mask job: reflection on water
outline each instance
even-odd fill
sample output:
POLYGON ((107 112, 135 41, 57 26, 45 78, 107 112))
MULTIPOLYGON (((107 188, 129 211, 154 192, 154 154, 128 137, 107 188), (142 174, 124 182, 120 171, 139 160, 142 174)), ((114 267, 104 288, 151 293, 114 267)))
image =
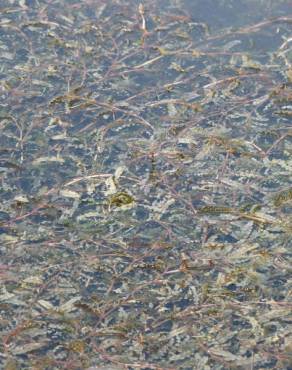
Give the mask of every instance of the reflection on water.
POLYGON ((1 334, 0 367, 6 369, 250 369, 289 369, 291 331, 289 327, 291 271, 291 182, 291 27, 292 19, 288 1, 149 1, 144 4, 134 1, 39 2, 10 0, 1 2, 0 35, 1 60, 0 147, 1 197, 0 221, 1 255, 0 325, 1 334))

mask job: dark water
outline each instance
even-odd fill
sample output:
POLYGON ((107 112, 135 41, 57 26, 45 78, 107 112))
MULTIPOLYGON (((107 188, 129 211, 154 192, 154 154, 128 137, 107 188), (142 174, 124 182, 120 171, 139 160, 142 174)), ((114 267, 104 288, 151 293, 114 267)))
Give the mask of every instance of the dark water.
POLYGON ((20 369, 288 369, 291 362, 291 318, 291 175, 292 164, 291 91, 292 75, 291 6, 288 1, 149 1, 143 4, 136 1, 11 1, 0 3, 0 171, 1 177, 0 242, 0 332, 0 369, 20 369))

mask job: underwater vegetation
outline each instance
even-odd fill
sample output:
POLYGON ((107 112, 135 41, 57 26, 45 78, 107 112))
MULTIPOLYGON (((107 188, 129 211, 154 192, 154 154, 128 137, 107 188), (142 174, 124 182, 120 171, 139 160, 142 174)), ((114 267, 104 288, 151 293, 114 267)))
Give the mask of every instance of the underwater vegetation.
POLYGON ((292 138, 291 121, 292 75, 291 6, 289 0, 181 0, 136 2, 131 0, 45 1, 2 0, 0 6, 0 312, 0 368, 6 370, 84 370, 160 370, 291 369, 291 253, 292 227, 291 208, 292 138))

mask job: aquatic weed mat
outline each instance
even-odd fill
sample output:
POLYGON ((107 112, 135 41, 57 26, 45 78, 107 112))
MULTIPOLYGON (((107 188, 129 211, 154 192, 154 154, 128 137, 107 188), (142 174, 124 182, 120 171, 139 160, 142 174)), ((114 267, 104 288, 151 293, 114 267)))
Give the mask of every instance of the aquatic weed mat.
POLYGON ((291 362, 291 195, 292 130, 291 126, 292 68, 291 15, 287 15, 288 1, 257 1, 255 14, 247 16, 255 2, 221 1, 215 11, 235 11, 231 24, 223 26, 217 18, 209 25, 199 2, 174 2, 83 1, 2 1, 0 12, 0 56, 1 64, 0 145, 1 199, 0 222, 0 286, 0 367, 4 369, 113 369, 288 369, 291 362))

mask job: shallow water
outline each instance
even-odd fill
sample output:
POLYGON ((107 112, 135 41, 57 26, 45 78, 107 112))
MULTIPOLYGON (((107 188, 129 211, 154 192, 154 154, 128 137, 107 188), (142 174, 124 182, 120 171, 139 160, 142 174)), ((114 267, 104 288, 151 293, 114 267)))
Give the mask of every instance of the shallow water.
POLYGON ((19 369, 291 369, 291 318, 291 168, 291 90, 292 76, 291 7, 288 1, 149 1, 143 5, 136 1, 2 1, 0 12, 0 131, 1 208, 0 213, 0 328, 2 340, 0 346, 0 369, 19 369))

